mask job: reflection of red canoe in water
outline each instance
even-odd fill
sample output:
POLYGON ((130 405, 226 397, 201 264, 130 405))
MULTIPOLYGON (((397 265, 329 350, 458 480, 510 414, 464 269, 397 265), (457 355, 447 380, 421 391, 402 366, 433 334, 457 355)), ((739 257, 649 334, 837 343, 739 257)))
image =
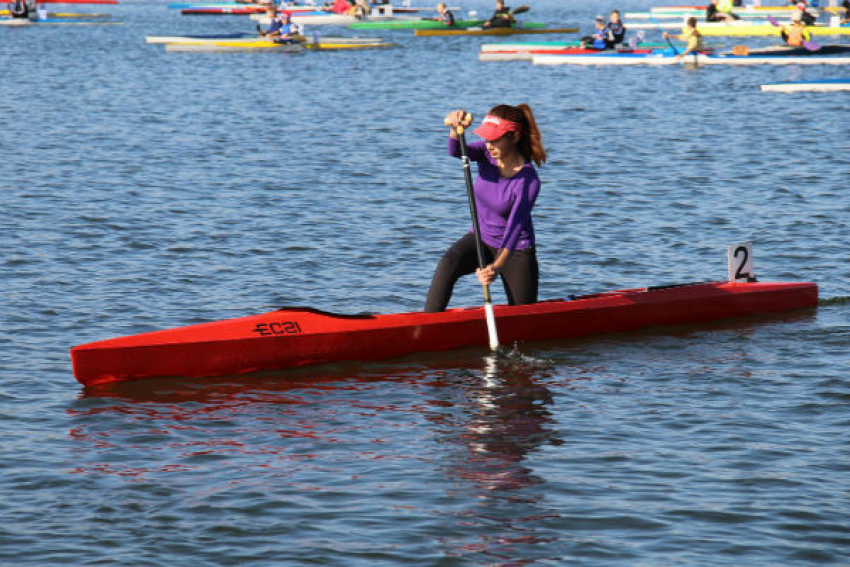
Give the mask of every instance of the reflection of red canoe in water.
MULTIPOLYGON (((337 315, 306 308, 289 308, 252 316, 116 338, 73 347, 71 354, 75 376, 84 386, 157 377, 197 377, 230 375, 328 362, 380 360, 417 352, 437 351, 488 344, 484 308, 477 307, 436 313, 410 313, 379 315, 337 315)), ((816 306, 818 291, 815 283, 711 283, 617 291, 522 306, 498 306, 494 309, 502 343, 571 338, 601 333, 628 331, 646 327, 700 322, 816 306)))

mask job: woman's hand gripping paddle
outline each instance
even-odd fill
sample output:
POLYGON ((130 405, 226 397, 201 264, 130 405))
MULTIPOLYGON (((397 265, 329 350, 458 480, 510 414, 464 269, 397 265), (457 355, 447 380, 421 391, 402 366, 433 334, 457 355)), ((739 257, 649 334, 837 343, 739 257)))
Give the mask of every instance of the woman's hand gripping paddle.
MULTIPOLYGON (((455 128, 459 143, 466 184, 468 201, 473 226, 479 269, 484 269, 486 265, 484 258, 484 249, 481 237, 476 204, 475 203, 470 161, 468 157, 463 124, 459 124, 455 128)), ((492 351, 497 352, 499 348, 499 342, 489 285, 482 285, 485 305, 485 312, 489 338, 489 344, 492 351)), ((472 123, 472 114, 466 114, 464 122, 472 123)), ((445 125, 454 126, 451 122, 447 120, 445 125)))

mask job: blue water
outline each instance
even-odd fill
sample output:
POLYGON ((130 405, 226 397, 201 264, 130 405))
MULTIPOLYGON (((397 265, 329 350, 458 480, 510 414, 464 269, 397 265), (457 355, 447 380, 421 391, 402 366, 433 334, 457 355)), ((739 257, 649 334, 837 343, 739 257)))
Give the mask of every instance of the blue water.
MULTIPOLYGON (((842 67, 576 68, 476 61, 481 38, 415 38, 411 32, 385 32, 399 46, 391 50, 288 54, 169 54, 143 36, 242 32, 254 28, 245 18, 183 17, 162 3, 124 2, 116 7, 70 6, 67 11, 110 11, 125 25, 0 28, 0 151, 2 327, 0 331, 0 563, 20 565, 580 565, 585 566, 847 565, 850 554, 850 380, 850 303, 847 93, 761 94, 760 83, 849 76, 842 67), (725 246, 752 240, 757 274, 762 280, 816 281, 822 290, 820 307, 781 315, 567 341, 519 345, 513 357, 493 363, 484 347, 372 364, 340 364, 253 377, 155 381, 87 392, 73 379, 68 350, 83 342, 302 304, 342 313, 420 310, 438 255, 469 226, 460 163, 445 156, 444 114, 461 106, 480 116, 498 102, 532 104, 549 152, 535 218, 540 244, 542 298, 726 277, 725 246)), ((535 0, 528 19, 583 27, 609 3, 535 0)), ((451 306, 480 304, 480 287, 472 279, 459 285, 451 306)), ((622 11, 649 9, 648 0, 621 2, 622 11)), ((491 2, 472 0, 463 7, 488 14, 491 2)), ((768 39, 724 41, 764 46, 768 39)))

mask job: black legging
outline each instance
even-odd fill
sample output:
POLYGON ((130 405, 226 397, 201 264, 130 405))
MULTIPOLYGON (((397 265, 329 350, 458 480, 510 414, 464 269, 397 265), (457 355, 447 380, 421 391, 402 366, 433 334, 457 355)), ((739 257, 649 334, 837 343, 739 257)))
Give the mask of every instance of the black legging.
MULTIPOLYGON (((473 274, 478 266, 475 238, 472 233, 468 233, 453 244, 441 259, 433 277, 424 308, 424 312, 437 312, 445 310, 451 297, 455 283, 463 275, 473 274)), ((510 254, 500 272, 509 305, 523 305, 537 302, 539 271, 535 248, 526 249, 516 250, 510 254)), ((491 264, 498 250, 489 246, 484 245, 485 263, 491 264)))

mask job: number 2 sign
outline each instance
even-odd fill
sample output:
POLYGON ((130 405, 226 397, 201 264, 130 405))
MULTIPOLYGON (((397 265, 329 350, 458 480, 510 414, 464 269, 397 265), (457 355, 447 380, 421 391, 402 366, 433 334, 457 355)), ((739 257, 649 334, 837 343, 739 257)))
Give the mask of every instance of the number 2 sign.
POLYGON ((730 245, 727 247, 728 277, 729 281, 755 281, 752 258, 752 242, 739 243, 741 244, 730 245))

